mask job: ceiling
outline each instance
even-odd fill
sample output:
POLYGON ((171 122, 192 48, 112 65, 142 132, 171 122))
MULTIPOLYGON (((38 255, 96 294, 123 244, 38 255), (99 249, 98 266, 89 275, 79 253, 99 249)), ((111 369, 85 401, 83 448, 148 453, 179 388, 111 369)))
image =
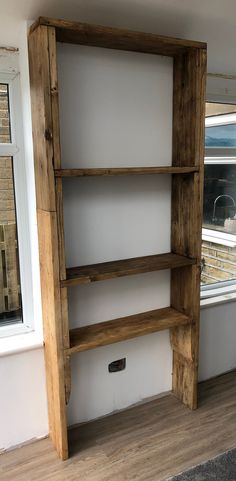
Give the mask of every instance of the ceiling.
POLYGON ((28 20, 33 19, 40 15, 58 17, 70 19, 81 19, 91 21, 99 21, 104 23, 123 24, 134 24, 144 25, 156 30, 169 25, 177 29, 187 23, 191 22, 193 18, 211 21, 213 20, 226 22, 230 25, 235 25, 236 21, 236 0, 129 0, 1 0, 1 14, 14 15, 28 20))
POLYGON ((88 22, 146 31, 150 32, 208 42, 209 64, 209 69, 229 73, 236 73, 236 56, 235 52, 236 36, 236 0, 0 0, 1 19, 6 18, 33 20, 40 16, 47 16, 88 22))

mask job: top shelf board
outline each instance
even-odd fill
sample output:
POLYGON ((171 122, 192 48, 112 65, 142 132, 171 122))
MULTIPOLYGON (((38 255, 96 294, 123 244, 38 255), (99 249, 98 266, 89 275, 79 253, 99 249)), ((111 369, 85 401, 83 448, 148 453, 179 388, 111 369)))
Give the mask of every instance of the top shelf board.
POLYGON ((118 168, 90 168, 68 169, 57 169, 54 171, 56 177, 73 177, 96 176, 114 176, 137 175, 141 175, 164 174, 185 174, 197 172, 199 171, 198 167, 190 166, 179 167, 171 166, 162 166, 160 167, 140 167, 118 168))
POLYGON ((100 47, 114 49, 169 56, 173 57, 187 52, 192 49, 206 49, 206 44, 201 42, 191 41, 183 39, 161 36, 154 34, 108 27, 104 26, 87 24, 78 22, 47 18, 48 17, 40 17, 31 27, 30 32, 32 33, 39 25, 56 28, 56 39, 60 42, 100 47))

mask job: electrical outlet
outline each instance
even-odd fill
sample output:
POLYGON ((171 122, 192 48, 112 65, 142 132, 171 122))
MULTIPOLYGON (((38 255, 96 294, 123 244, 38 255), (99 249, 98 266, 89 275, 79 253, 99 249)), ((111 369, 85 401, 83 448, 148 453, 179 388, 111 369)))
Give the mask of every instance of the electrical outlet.
POLYGON ((126 358, 123 358, 112 362, 108 365, 108 369, 109 373, 118 372, 124 370, 126 367, 126 358))

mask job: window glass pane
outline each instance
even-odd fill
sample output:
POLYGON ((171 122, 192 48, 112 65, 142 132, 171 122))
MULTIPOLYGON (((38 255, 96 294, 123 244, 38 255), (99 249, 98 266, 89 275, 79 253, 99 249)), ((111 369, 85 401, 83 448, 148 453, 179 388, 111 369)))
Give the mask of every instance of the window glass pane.
POLYGON ((11 141, 10 120, 9 99, 8 85, 0 83, 0 143, 10 143, 11 141))
POLYGON ((232 147, 236 147, 236 124, 229 124, 227 125, 221 125, 209 127, 206 128, 205 143, 205 147, 210 148, 216 148, 225 147, 223 148, 232 147))
POLYGON ((215 237, 210 239, 203 238, 202 247, 202 277, 201 279, 203 284, 209 284, 236 279, 236 236, 235 242, 228 242, 226 238, 222 238, 222 234, 227 233, 236 235, 236 165, 227 164, 225 165, 218 165, 205 165, 204 196, 203 221, 203 227, 209 229, 215 237))
POLYGON ((204 192, 203 224, 203 227, 219 231, 234 233, 236 234, 236 165, 228 164, 212 164, 208 165, 205 165, 204 192))
POLYGON ((22 314, 21 299, 19 266, 17 232, 14 188, 13 169, 12 157, 0 157, 0 326, 7 323, 15 322, 22 322, 22 314))
MULTIPOLYGON (((203 235, 202 248, 202 274, 201 279, 202 285, 213 284, 218 287, 223 282, 230 283, 236 281, 236 165, 227 163, 226 159, 225 163, 205 164, 204 194, 203 217, 203 227, 209 230, 203 235)), ((236 124, 228 125, 223 126, 206 127, 206 141, 205 143, 207 147, 236 147, 236 124)), ((236 113, 236 105, 206 103, 206 116, 216 118, 217 115, 236 113)))

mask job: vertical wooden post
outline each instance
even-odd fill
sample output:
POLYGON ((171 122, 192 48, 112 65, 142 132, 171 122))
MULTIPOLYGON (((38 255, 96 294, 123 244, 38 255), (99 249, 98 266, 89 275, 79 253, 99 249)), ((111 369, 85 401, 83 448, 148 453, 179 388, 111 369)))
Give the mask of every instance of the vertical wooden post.
POLYGON ((57 102, 55 104, 56 48, 54 27, 38 26, 31 34, 29 38, 29 52, 33 131, 36 186, 37 210, 42 298, 43 311, 47 386, 50 437, 59 455, 63 460, 68 457, 67 423, 66 416, 66 380, 64 364, 64 348, 69 335, 64 336, 63 313, 64 306, 62 299, 60 284, 61 271, 58 224, 56 209, 58 201, 55 188, 54 169, 54 163, 58 168, 60 160, 57 135, 59 136, 57 102))
MULTIPOLYGON (((52 109, 52 121, 54 161, 54 169, 61 169, 61 163, 60 132, 59 106, 57 64, 56 45, 56 33, 55 28, 49 27, 48 30, 49 54, 50 72, 51 107, 52 109)), ((64 236, 64 225, 63 202, 62 178, 56 178, 55 181, 56 208, 57 216, 58 242, 59 258, 60 281, 66 279, 65 241, 64 236)), ((64 351, 70 347, 68 311, 68 301, 67 288, 61 288, 61 316, 62 320, 63 342, 64 351)), ((64 354, 64 367, 65 375, 64 375, 66 399, 66 405, 69 401, 71 388, 71 377, 70 356, 64 354)))
POLYGON ((199 171, 191 175, 185 176, 175 175, 172 180, 172 252, 196 258, 198 265, 172 270, 171 278, 171 305, 175 308, 191 317, 193 325, 186 327, 174 328, 171 332, 171 343, 173 351, 173 393, 193 410, 197 407, 198 360, 199 342, 200 288, 201 235, 202 221, 202 198, 204 155, 205 94, 206 72, 206 49, 192 50, 174 59, 174 86, 173 109, 173 166, 189 165, 198 167, 199 171))

